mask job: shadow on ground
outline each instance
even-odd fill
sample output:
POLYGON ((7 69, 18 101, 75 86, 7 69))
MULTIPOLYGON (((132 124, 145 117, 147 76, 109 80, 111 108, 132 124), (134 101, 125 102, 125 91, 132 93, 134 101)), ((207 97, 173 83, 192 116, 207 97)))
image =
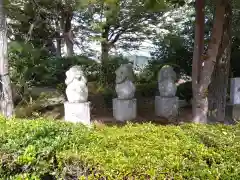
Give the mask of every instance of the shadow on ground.
MULTIPOLYGON (((138 98, 137 112, 137 116, 138 115, 136 119, 131 121, 131 122, 136 123, 144 123, 149 122, 162 125, 173 124, 177 125, 186 122, 190 122, 192 118, 191 107, 181 108, 179 111, 179 117, 173 122, 169 121, 166 119, 159 117, 155 116, 154 107, 154 97, 152 98, 145 98, 141 97, 143 98, 138 98)), ((89 101, 91 101, 91 120, 97 124, 107 125, 111 126, 113 125, 117 125, 121 126, 125 124, 126 123, 118 122, 113 118, 112 112, 112 108, 111 102, 106 102, 102 96, 98 96, 94 95, 96 96, 91 96, 89 97, 89 101)), ((62 104, 61 105, 53 106, 48 107, 40 111, 41 116, 48 118, 59 120, 63 119, 64 117, 64 108, 62 104)))

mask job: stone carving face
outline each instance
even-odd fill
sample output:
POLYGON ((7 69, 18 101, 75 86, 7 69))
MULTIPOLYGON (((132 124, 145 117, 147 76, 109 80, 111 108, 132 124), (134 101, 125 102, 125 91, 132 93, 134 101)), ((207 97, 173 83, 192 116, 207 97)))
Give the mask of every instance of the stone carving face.
POLYGON ((134 80, 132 66, 131 64, 124 64, 122 65, 117 69, 115 73, 116 73, 116 83, 119 84, 127 80, 133 81, 134 80))
POLYGON ((115 89, 118 97, 118 99, 131 99, 134 97, 135 91, 135 85, 133 84, 134 76, 133 69, 131 64, 122 64, 116 71, 116 85, 115 89))
POLYGON ((167 65, 165 67, 164 65, 160 71, 159 70, 158 80, 158 84, 160 95, 161 96, 167 97, 171 97, 175 96, 177 88, 175 84, 176 78, 177 80, 176 74, 171 66, 167 65))
POLYGON ((169 79, 167 80, 171 80, 175 82, 177 78, 176 75, 176 74, 171 66, 167 65, 163 66, 159 72, 158 78, 158 82, 159 80, 160 82, 169 79))
POLYGON ((84 74, 80 66, 73 66, 73 67, 69 69, 66 73, 66 77, 67 77, 65 81, 65 84, 68 85, 73 82, 73 80, 81 81, 84 84, 86 84, 87 81, 85 77, 84 78, 84 74))
POLYGON ((66 90, 66 94, 69 102, 71 103, 75 103, 86 102, 88 97, 88 95, 87 80, 80 66, 73 66, 73 67, 69 69, 66 73, 66 78, 65 82, 67 86, 66 90))

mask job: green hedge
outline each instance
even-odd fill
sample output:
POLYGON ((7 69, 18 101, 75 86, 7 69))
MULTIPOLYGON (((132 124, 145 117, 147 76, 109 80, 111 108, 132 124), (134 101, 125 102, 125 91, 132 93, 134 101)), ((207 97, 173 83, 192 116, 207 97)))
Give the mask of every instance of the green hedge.
POLYGON ((177 89, 176 96, 177 96, 181 99, 183 99, 187 101, 188 102, 190 102, 192 98, 192 81, 188 81, 188 82, 183 83, 178 86, 177 89))
POLYGON ((80 125, 76 125, 60 122, 49 121, 41 119, 33 120, 12 120, 6 121, 2 119, 0 123, 0 179, 86 179, 122 179, 187 179, 225 179, 227 180, 240 179, 240 147, 239 134, 240 126, 208 125, 197 125, 189 124, 178 126, 159 126, 151 124, 128 124, 122 127, 112 127, 96 126, 92 129, 88 129, 80 125))
POLYGON ((158 95, 159 91, 158 89, 158 85, 157 81, 152 81, 152 82, 137 84, 136 85, 136 96, 145 97, 153 97, 157 95, 158 95))

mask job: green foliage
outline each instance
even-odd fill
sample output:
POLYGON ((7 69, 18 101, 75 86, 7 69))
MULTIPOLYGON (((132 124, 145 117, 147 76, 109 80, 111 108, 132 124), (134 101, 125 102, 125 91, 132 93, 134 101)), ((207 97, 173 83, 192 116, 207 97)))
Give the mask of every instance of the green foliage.
POLYGON ((182 6, 186 3, 185 0, 166 0, 168 1, 162 0, 146 0, 145 3, 146 8, 150 10, 157 11, 159 11, 159 9, 161 10, 165 8, 169 8, 167 7, 171 6, 169 7, 173 6, 177 7, 178 6, 182 6))
POLYGON ((121 127, 100 127, 96 126, 92 129, 77 125, 61 122, 47 121, 42 119, 30 120, 13 120, 9 121, 1 119, 0 124, 1 129, 0 134, 0 179, 44 179, 48 178, 65 179, 100 179, 100 175, 103 179, 194 179, 240 179, 240 155, 239 126, 211 125, 189 124, 178 126, 157 126, 150 123, 146 124, 133 124, 129 123, 125 126, 121 127))
POLYGON ((34 48, 32 44, 28 44, 15 42, 12 42, 9 47, 9 63, 11 68, 10 71, 11 77, 14 84, 26 85, 31 86, 51 86, 56 87, 56 85, 64 82, 65 78, 65 73, 71 66, 78 65, 82 66, 83 69, 87 76, 90 81, 95 80, 98 75, 99 68, 99 64, 93 60, 90 59, 83 56, 79 56, 62 58, 58 58, 50 56, 45 50, 37 49, 39 48, 34 48))
POLYGON ((136 96, 147 97, 154 97, 159 92, 158 89, 158 85, 156 80, 154 81, 147 82, 145 83, 137 84, 136 87, 136 96))
POLYGON ((158 48, 153 52, 152 53, 153 58, 160 63, 168 63, 177 65, 177 68, 175 68, 179 74, 180 73, 190 75, 191 75, 191 66, 192 56, 193 48, 192 50, 193 44, 191 43, 186 39, 178 35, 168 34, 170 35, 166 35, 162 40, 162 38, 156 39, 154 43, 158 48))
POLYGON ((176 96, 180 98, 181 99, 183 99, 187 101, 187 102, 191 102, 189 101, 191 100, 193 95, 192 92, 192 81, 188 81, 188 82, 183 83, 178 86, 177 89, 176 96))
POLYGON ((124 64, 129 63, 129 60, 120 56, 116 56, 114 57, 110 57, 108 60, 104 60, 104 63, 101 64, 100 75, 100 84, 105 85, 107 85, 111 87, 112 89, 115 85, 115 77, 116 79, 115 71, 119 68, 121 64, 124 64))
POLYGON ((163 62, 160 60, 150 60, 145 68, 139 73, 137 77, 137 81, 139 84, 153 82, 157 81, 158 77, 159 70, 165 65, 171 65, 174 69, 177 74, 178 78, 180 74, 179 66, 175 64, 171 63, 167 63, 163 62))
POLYGON ((117 45, 122 48, 139 47, 139 41, 148 38, 153 33, 152 28, 146 27, 146 22, 154 24, 162 12, 176 4, 181 5, 184 0, 170 0, 166 1, 162 0, 141 0, 137 1, 133 0, 128 1, 116 0, 75 0, 61 1, 57 0, 49 1, 45 0, 30 2, 32 1, 21 1, 13 0, 11 2, 8 0, 5 7, 6 7, 8 17, 12 20, 9 24, 9 36, 14 37, 15 40, 22 41, 29 37, 31 41, 38 45, 38 47, 44 47, 50 50, 53 54, 56 53, 56 48, 54 48, 53 41, 63 35, 61 32, 65 30, 69 22, 71 25, 71 30, 75 36, 82 40, 76 43, 84 51, 90 52, 89 46, 84 42, 90 42, 95 39, 99 42, 106 40, 110 49, 120 41, 117 45), (30 25, 34 25, 32 32, 29 34, 30 25), (76 20, 79 24, 71 23, 72 18, 76 20), (134 38, 131 33, 138 34, 134 38), (21 6, 21 12, 17 11, 21 6), (52 46, 53 47, 46 47, 46 45, 52 46), (97 19, 96 16, 102 17, 97 19))
POLYGON ((10 71, 11 77, 13 77, 12 81, 16 83, 19 82, 22 84, 25 83, 32 83, 32 80, 34 80, 33 75, 36 71, 40 62, 39 62, 41 58, 47 58, 47 56, 44 51, 42 53, 39 49, 35 49, 30 45, 32 44, 26 44, 22 43, 12 42, 9 47, 9 63, 11 68, 10 71), (43 56, 41 55, 44 54, 43 56))
POLYGON ((240 37, 233 37, 232 41, 232 45, 231 60, 231 66, 230 77, 239 77, 240 75, 240 66, 238 62, 238 61, 240 54, 239 47, 240 37))
POLYGON ((112 108, 112 99, 116 97, 117 97, 115 90, 115 88, 110 88, 106 87, 108 88, 103 88, 101 93, 101 91, 100 90, 99 94, 103 94, 102 95, 104 99, 105 104, 107 108, 112 108))
POLYGON ((12 42, 9 47, 9 63, 11 67, 11 75, 12 81, 16 84, 27 84, 30 86, 51 86, 55 87, 57 86, 61 89, 63 89, 62 84, 66 77, 65 72, 72 66, 76 65, 80 65, 85 73, 87 77, 89 82, 98 81, 99 85, 107 85, 114 86, 115 78, 115 72, 118 67, 122 64, 130 62, 128 60, 120 56, 110 58, 102 64, 98 63, 94 60, 83 56, 65 57, 59 58, 50 56, 46 51, 39 49, 35 48, 30 44, 20 43, 16 42, 12 42))
POLYGON ((102 1, 98 1, 94 4, 93 13, 91 14, 95 15, 97 14, 102 17, 87 23, 91 24, 88 30, 92 31, 93 37, 91 38, 101 42, 105 42, 107 46, 111 49, 117 47, 125 49, 134 48, 139 47, 139 42, 145 39, 148 39, 152 32, 152 28, 146 27, 146 22, 153 25, 153 22, 156 22, 157 17, 161 15, 161 12, 165 10, 168 4, 164 1, 155 2, 142 0, 137 1, 133 0, 124 1, 120 0, 106 0, 102 1))

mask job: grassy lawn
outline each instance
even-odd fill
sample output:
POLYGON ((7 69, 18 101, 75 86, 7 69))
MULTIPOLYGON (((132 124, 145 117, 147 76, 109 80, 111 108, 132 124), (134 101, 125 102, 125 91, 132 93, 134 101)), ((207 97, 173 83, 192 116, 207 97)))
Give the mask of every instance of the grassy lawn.
POLYGON ((186 124, 179 126, 162 126, 149 123, 143 124, 128 124, 122 127, 112 126, 96 126, 92 129, 88 129, 82 126, 63 122, 40 119, 32 120, 25 120, 19 119, 6 121, 2 118, 0 122, 0 179, 57 179, 93 179, 187 179, 227 179, 240 179, 240 125, 231 126, 219 125, 204 125, 186 124))

